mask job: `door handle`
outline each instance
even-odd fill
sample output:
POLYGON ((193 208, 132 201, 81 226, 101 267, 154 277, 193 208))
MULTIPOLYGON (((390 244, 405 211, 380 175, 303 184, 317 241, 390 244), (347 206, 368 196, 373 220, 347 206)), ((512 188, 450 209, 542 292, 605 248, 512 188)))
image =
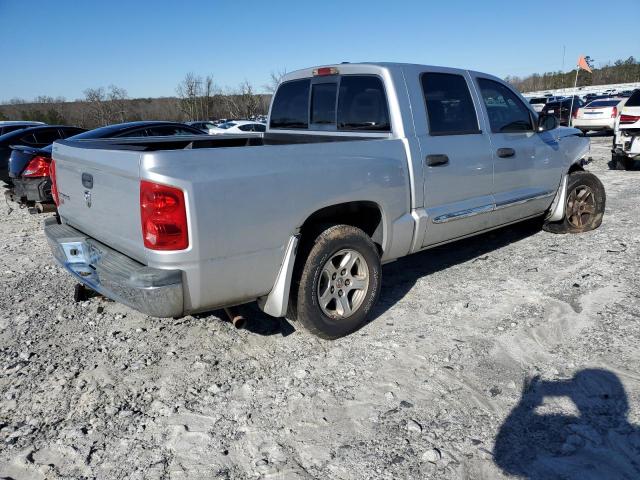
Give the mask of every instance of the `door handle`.
POLYGON ((449 159, 447 155, 443 154, 432 154, 426 156, 426 162, 427 166, 438 166, 445 165, 449 163, 449 159))
POLYGON ((497 151, 497 156, 501 158, 506 158, 515 156, 516 151, 512 148, 499 148, 497 151))

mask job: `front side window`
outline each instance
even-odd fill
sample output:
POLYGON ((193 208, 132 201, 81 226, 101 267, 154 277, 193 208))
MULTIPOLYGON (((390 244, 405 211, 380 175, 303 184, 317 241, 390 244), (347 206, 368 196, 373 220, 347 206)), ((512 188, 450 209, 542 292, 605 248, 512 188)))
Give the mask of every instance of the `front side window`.
POLYGON ((459 74, 437 73, 424 73, 421 77, 421 81, 426 104, 426 108, 429 122, 429 131, 431 135, 446 135, 479 134, 478 122, 472 99, 465 78, 459 74))
POLYGON ((303 79, 286 82, 279 87, 275 96, 271 112, 270 124, 271 128, 289 129, 304 129, 308 128, 309 99, 310 79, 303 79))
MULTIPOLYGON (((483 101, 486 107, 492 132, 497 133, 508 133, 529 131, 533 131, 531 115, 529 110, 513 91, 504 85, 498 82, 488 79, 480 78, 477 80, 483 101)), ((550 107, 551 103, 546 106, 550 107)))
POLYGON ((341 77, 338 99, 337 120, 338 130, 355 131, 369 131, 386 132, 390 131, 389 110, 382 80, 376 76, 354 75, 341 77))
POLYGON ((337 83, 319 83, 312 86, 311 107, 311 124, 327 125, 336 124, 336 103, 337 83))

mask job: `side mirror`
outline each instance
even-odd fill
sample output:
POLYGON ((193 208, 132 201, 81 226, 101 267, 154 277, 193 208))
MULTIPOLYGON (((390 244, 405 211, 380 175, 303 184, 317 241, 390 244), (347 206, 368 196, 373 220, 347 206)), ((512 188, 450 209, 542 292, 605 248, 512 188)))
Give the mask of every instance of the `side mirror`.
POLYGON ((547 131, 552 130, 558 127, 558 122, 557 118, 553 115, 541 114, 538 119, 538 124, 537 128, 538 132, 543 132, 547 131))

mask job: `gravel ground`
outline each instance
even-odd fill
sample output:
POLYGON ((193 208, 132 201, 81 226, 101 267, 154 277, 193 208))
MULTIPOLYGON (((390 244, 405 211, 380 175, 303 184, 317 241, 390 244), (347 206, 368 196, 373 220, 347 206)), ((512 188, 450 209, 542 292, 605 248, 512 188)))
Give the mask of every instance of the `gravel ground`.
POLYGON ((552 235, 529 223, 411 256, 383 267, 383 291, 375 320, 357 333, 335 342, 321 341, 248 307, 249 329, 239 331, 213 314, 173 320, 148 317, 100 297, 74 304, 72 279, 53 264, 41 230, 41 219, 22 210, 0 212, 0 478, 202 479, 363 479, 640 478, 640 315, 639 286, 640 180, 639 173, 608 170, 610 137, 593 137, 590 168, 603 180, 607 193, 607 210, 600 229, 581 235, 552 235))

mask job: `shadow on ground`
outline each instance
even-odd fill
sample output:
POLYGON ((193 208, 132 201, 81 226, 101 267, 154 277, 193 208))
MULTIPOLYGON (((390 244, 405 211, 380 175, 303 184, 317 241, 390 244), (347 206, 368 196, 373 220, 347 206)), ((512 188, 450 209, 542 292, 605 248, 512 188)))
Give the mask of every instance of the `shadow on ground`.
POLYGON ((568 479, 590 480, 601 479, 640 479, 640 428, 629 423, 627 417, 629 408, 627 396, 620 380, 614 373, 606 370, 589 369, 580 371, 570 380, 541 381, 537 376, 526 384, 519 404, 514 408, 501 427, 497 436, 494 451, 495 462, 505 473, 529 480, 568 479), (576 409, 575 416, 554 412, 560 400, 572 402, 576 409))

